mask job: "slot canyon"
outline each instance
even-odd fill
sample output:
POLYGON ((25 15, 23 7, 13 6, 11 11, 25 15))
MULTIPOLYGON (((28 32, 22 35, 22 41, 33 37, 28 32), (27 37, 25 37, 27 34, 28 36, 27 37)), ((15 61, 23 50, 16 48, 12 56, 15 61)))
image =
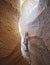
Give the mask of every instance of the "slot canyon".
POLYGON ((0 0, 0 65, 50 65, 50 0, 0 0), (28 47, 29 51, 26 52, 25 50, 26 48, 24 44, 23 45, 24 37, 25 32, 28 32, 30 39, 28 41, 28 47))

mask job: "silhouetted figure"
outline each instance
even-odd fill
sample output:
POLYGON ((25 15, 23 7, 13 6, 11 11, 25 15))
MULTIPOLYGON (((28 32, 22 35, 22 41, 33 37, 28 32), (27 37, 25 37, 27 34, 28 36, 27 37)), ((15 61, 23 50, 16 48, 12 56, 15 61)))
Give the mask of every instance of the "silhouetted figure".
POLYGON ((26 50, 24 51, 28 51, 28 38, 29 40, 28 32, 26 32, 24 36, 24 42, 23 43, 25 44, 26 50))

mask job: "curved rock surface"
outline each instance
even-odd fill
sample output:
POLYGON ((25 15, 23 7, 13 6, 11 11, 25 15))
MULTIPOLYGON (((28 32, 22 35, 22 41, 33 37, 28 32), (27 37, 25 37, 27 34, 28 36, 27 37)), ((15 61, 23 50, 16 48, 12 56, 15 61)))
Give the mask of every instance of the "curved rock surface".
MULTIPOLYGON (((21 48, 22 54, 24 57, 25 58, 28 60, 30 60, 32 65, 48 65, 49 64, 50 65, 50 1, 48 0, 39 0, 39 2, 37 2, 38 4, 36 7, 34 6, 36 8, 32 9, 32 11, 33 12, 29 13, 30 9, 34 7, 30 6, 32 7, 29 9, 29 12, 28 9, 26 6, 25 9, 22 14, 21 19, 21 23, 20 21, 19 26, 21 37, 21 48), (24 49, 25 49, 25 45, 23 43, 23 37, 25 32, 28 32, 30 37, 32 37, 33 35, 33 37, 29 42, 29 51, 27 54, 24 49), (28 14, 26 13, 28 12, 28 14), (26 11, 27 9, 27 12, 26 11)), ((26 4, 29 5, 29 4, 30 3, 26 4)), ((32 4, 31 0, 30 1, 32 4)))
POLYGON ((0 57, 4 57, 9 55, 13 50, 16 46, 17 48, 17 44, 19 44, 20 40, 18 29, 18 23, 19 17, 19 13, 18 9, 15 9, 14 6, 13 8, 11 4, 3 0, 0 0, 0 57))

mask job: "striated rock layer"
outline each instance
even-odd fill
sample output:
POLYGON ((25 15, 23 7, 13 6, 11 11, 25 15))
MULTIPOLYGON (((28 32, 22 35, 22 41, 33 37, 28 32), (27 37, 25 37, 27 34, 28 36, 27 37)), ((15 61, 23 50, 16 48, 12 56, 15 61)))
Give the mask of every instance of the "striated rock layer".
MULTIPOLYGON (((22 54, 24 57, 25 58, 28 60, 30 60, 31 64, 34 65, 50 65, 50 1, 48 0, 39 0, 39 2, 36 2, 39 4, 33 9, 32 10, 30 14, 28 11, 28 9, 29 8, 25 7, 26 8, 23 12, 21 19, 22 20, 19 24, 21 25, 19 25, 20 27, 21 33, 20 31, 21 35, 21 48, 22 54), (25 45, 23 44, 23 40, 24 34, 22 34, 26 32, 28 32, 30 37, 31 37, 29 41, 29 51, 27 54, 25 51, 25 45), (24 11, 27 9, 27 12, 24 11), (26 13, 28 12, 29 14, 26 13)), ((30 1, 32 4, 31 0, 30 1)), ((29 6, 29 3, 28 4, 29 6)))
MULTIPOLYGON (((18 9, 16 9, 13 7, 12 6, 9 2, 7 2, 4 0, 0 0, 0 57, 4 57, 9 55, 13 50, 14 49, 16 49, 14 48, 18 46, 20 42, 20 38, 18 30, 18 23, 20 15, 20 11, 19 13, 18 9)), ((17 2, 16 1, 16 3, 17 3, 17 2)))

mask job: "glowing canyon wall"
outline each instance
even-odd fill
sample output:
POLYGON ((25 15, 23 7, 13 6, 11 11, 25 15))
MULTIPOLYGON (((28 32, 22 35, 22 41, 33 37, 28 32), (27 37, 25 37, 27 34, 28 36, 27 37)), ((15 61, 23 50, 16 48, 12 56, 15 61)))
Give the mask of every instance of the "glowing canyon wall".
POLYGON ((1 58, 4 57, 8 56, 15 48, 19 46, 20 40, 19 34, 18 30, 19 32, 18 27, 18 23, 20 15, 20 11, 19 8, 20 10, 19 6, 20 8, 19 0, 17 1, 18 0, 13 1, 15 0, 0 0, 0 56, 1 58))

